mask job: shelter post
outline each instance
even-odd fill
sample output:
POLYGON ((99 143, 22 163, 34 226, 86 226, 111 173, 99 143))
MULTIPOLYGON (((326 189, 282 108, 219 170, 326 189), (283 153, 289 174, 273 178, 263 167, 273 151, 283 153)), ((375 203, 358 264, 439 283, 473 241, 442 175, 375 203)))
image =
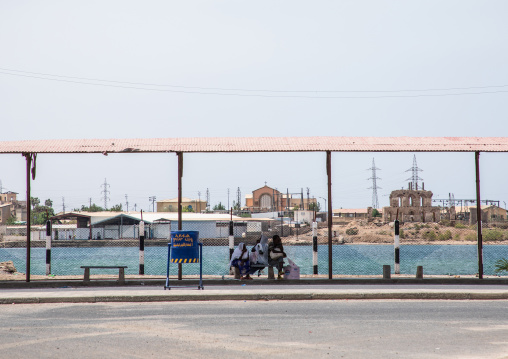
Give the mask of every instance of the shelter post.
POLYGON ((476 186, 477 218, 477 240, 478 262, 478 275, 479 279, 483 279, 483 251, 482 228, 482 213, 481 208, 480 185, 480 179, 479 160, 480 152, 476 150, 475 154, 476 186))
MULTIPOLYGON (((183 153, 181 152, 177 152, 178 160, 178 230, 182 230, 182 187, 183 167, 183 153)), ((182 280, 182 264, 178 262, 178 280, 182 280)))
POLYGON ((30 282, 30 268, 31 244, 30 240, 31 234, 31 203, 30 198, 31 194, 30 187, 30 171, 32 163, 32 153, 23 153, 23 155, 26 159, 26 187, 27 219, 26 223, 27 227, 26 248, 26 282, 30 282))
POLYGON ((333 226, 332 219, 332 195, 331 190, 332 186, 331 181, 331 151, 327 151, 326 154, 327 183, 328 195, 328 214, 327 218, 328 226, 328 265, 329 279, 332 279, 333 274, 332 267, 333 263, 332 254, 332 224, 333 226))

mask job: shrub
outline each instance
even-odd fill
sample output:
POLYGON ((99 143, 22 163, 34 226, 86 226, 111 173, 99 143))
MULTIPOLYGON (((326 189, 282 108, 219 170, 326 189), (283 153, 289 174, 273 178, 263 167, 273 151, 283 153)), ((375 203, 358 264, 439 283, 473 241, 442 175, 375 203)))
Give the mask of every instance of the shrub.
POLYGON ((470 233, 466 235, 464 239, 467 241, 476 241, 477 239, 477 235, 472 233, 470 233))
POLYGON ((346 230, 346 234, 349 235, 357 235, 359 232, 359 230, 355 227, 351 228, 349 228, 346 230))
POLYGON ((442 241, 451 239, 452 238, 452 234, 451 231, 447 230, 447 231, 440 233, 439 232, 438 239, 442 241))
POLYGON ((496 260, 495 267, 496 267, 495 272, 498 273, 504 271, 508 272, 508 260, 506 259, 501 259, 497 261, 496 260))
POLYGON ((399 231, 399 237, 400 239, 404 239, 405 237, 404 231, 401 229, 399 231))
POLYGON ((461 240, 461 235, 458 233, 457 232, 454 236, 454 240, 461 240))
POLYGON ((489 229, 484 232, 482 236, 485 241, 494 241, 503 240, 504 236, 504 232, 500 230, 494 229, 489 229))
POLYGON ((455 223, 455 228, 460 229, 464 229, 468 227, 462 223, 458 222, 455 223))
POLYGON ((450 220, 444 219, 442 220, 438 223, 444 226, 450 226, 451 224, 450 220))
POLYGON ((432 241, 436 240, 437 237, 435 232, 433 231, 428 231, 424 233, 422 237, 424 238, 422 239, 428 239, 426 240, 432 241))

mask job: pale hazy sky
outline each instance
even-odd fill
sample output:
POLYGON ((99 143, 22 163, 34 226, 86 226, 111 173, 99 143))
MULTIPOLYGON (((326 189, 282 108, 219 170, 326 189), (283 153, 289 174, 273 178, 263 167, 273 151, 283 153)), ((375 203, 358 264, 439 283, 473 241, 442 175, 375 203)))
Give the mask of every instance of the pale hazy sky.
MULTIPOLYGON (((30 139, 261 136, 506 136, 508 93, 508 2, 504 1, 232 1, 0 1, 0 141, 30 139)), ((110 204, 124 203, 127 193, 130 205, 148 210, 150 195, 162 199, 176 197, 176 156, 172 154, 116 155, 40 155, 32 194, 42 199, 51 198, 60 212, 64 196, 67 210, 92 201, 102 205, 101 184, 108 178, 110 204)), ((226 201, 229 187, 231 205, 239 186, 243 196, 266 183, 283 191, 298 192, 309 187, 312 196, 326 197, 325 154, 213 154, 184 156, 184 196, 203 199, 209 187, 212 205, 226 201)), ((379 170, 379 205, 386 206, 389 192, 406 185, 414 154, 361 154, 333 153, 333 207, 366 207, 372 203, 368 169, 374 157, 379 170)), ((474 154, 416 154, 426 186, 437 197, 474 198, 474 154)), ((482 154, 482 198, 506 201, 507 154, 482 154)), ((25 194, 25 159, 19 155, 0 155, 0 180, 5 189, 25 194)))

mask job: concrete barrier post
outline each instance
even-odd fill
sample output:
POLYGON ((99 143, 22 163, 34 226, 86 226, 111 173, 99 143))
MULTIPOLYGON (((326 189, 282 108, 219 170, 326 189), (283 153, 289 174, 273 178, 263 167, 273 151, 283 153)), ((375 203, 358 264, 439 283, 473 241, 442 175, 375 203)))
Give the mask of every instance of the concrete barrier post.
POLYGON ((383 279, 390 279, 391 277, 391 266, 389 265, 383 265, 383 279))
POLYGON ((417 266, 416 274, 416 278, 419 279, 423 279, 423 266, 417 266))
POLYGON ((46 223, 46 275, 50 275, 51 273, 51 244, 52 228, 51 221, 47 220, 46 223))
POLYGON ((313 222, 312 228, 313 240, 313 274, 316 275, 318 274, 318 252, 317 233, 317 222, 313 222))
POLYGON ((139 240, 140 238, 139 247, 139 275, 144 275, 144 242, 145 238, 144 231, 144 222, 140 220, 139 225, 139 240))
POLYGON ((399 221, 395 219, 394 226, 395 231, 394 242, 394 256, 395 274, 400 274, 400 249, 399 228, 399 221))

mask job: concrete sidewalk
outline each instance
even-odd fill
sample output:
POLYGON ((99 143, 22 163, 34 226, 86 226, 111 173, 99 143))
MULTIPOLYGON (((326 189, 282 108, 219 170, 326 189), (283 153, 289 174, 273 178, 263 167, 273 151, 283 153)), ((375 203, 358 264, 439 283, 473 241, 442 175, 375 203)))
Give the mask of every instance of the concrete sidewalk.
POLYGON ((508 300, 508 285, 504 282, 465 282, 450 281, 446 283, 442 281, 424 282, 387 282, 382 280, 365 282, 313 281, 293 281, 286 283, 259 281, 249 281, 245 282, 235 281, 205 281, 203 290, 197 290, 198 281, 171 282, 170 285, 180 285, 184 284, 189 287, 181 287, 164 290, 164 281, 152 281, 134 282, 124 286, 115 285, 113 281, 93 281, 97 286, 83 286, 81 281, 63 282, 48 281, 51 285, 44 286, 42 282, 36 283, 0 283, 0 304, 57 303, 141 302, 215 301, 234 300, 399 300, 508 300))

